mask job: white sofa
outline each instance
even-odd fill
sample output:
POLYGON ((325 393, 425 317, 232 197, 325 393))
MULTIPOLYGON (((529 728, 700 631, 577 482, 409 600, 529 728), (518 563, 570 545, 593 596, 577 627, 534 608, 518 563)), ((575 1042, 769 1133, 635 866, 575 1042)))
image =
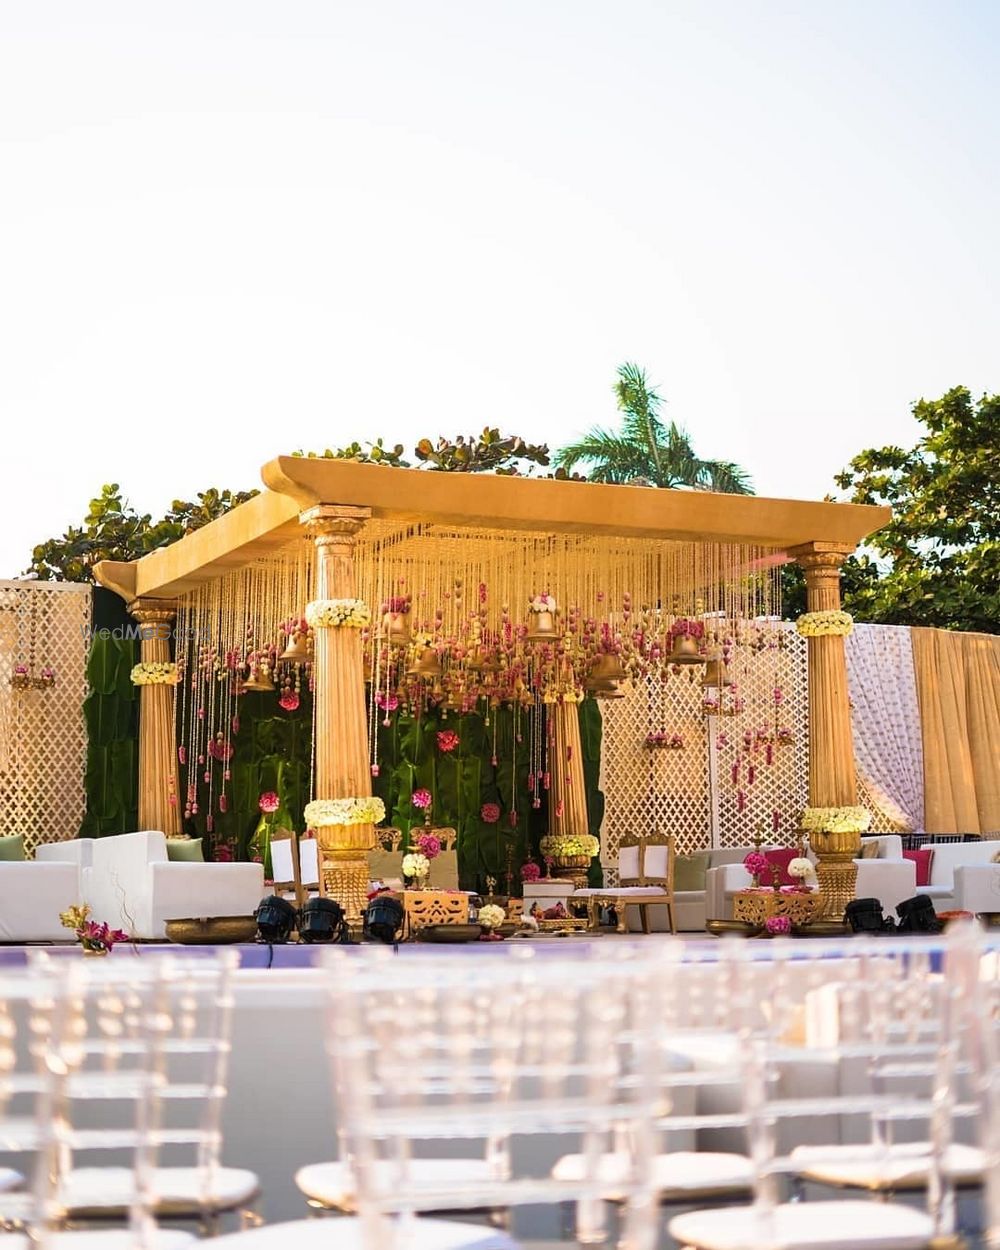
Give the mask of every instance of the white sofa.
POLYGON ((27 861, 0 862, 0 943, 70 941, 73 936, 60 924, 59 913, 85 900, 79 863, 52 858, 41 862, 27 861))
POLYGON ((143 831, 94 839, 91 866, 84 870, 85 895, 94 919, 125 930, 136 939, 161 940, 166 936, 165 923, 170 918, 251 915, 264 895, 263 865, 254 863, 169 862, 165 835, 159 831, 143 831))
POLYGON ((986 907, 975 906, 974 889, 977 897, 983 888, 989 889, 993 856, 1000 852, 1000 841, 974 841, 955 843, 932 843, 920 848, 933 851, 928 885, 913 891, 929 895, 937 912, 959 908, 977 912, 991 910, 986 907))
MULTIPOLYGON (((879 835, 878 840, 879 854, 874 858, 859 858, 854 861, 858 868, 856 890, 857 898, 874 897, 879 899, 885 912, 892 915, 898 903, 917 894, 915 864, 903 858, 901 838, 897 835, 879 835)), ((749 887, 752 883, 750 875, 739 861, 738 863, 710 869, 707 875, 706 904, 709 919, 732 920, 732 897, 735 892, 749 887)), ((743 850, 740 854, 740 861, 747 852, 743 850)))

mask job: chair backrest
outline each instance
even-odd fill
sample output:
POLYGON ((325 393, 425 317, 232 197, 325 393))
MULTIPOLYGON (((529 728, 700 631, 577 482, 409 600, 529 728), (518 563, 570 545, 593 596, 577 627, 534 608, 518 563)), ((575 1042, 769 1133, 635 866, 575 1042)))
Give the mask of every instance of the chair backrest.
POLYGON ((655 885, 666 889, 668 893, 672 893, 674 884, 675 840, 673 836, 656 832, 641 839, 641 885, 655 885))
MULTIPOLYGON (((430 888, 451 890, 458 889, 457 832, 453 827, 430 827, 425 830, 417 825, 410 830, 410 843, 422 832, 428 832, 438 838, 442 846, 441 853, 431 861, 428 882, 430 888)), ((380 845, 368 855, 370 878, 384 882, 402 880, 403 831, 395 827, 382 827, 376 830, 380 845)))
POLYGON ((618 865, 619 883, 623 886, 633 886, 641 883, 642 870, 641 857, 641 847, 642 839, 637 835, 629 834, 622 837, 619 844, 618 865))

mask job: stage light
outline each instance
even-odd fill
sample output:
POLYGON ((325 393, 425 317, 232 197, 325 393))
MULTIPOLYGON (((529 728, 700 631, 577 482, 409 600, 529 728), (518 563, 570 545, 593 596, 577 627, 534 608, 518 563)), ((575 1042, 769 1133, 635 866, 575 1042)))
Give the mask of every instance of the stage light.
POLYGON ((880 900, 876 898, 853 899, 845 908, 845 919, 850 926, 852 932, 869 934, 874 933, 892 932, 895 927, 893 920, 884 916, 880 900))
POLYGON ((331 942, 350 943, 350 934, 343 909, 337 901, 327 898, 317 897, 310 900, 304 904, 299 913, 298 932, 301 941, 308 944, 331 942))
POLYGON ((902 933, 921 933, 936 934, 941 932, 943 926, 937 917, 931 898, 923 893, 899 903, 896 909, 899 918, 898 931, 902 933))
POLYGON ((364 914, 363 931, 366 937, 388 944, 395 942, 403 923, 404 913, 402 903, 390 894, 379 894, 370 900, 364 914))
POLYGON ((291 903, 277 895, 272 895, 261 902, 255 914, 258 938, 267 943, 286 943, 296 921, 296 909, 291 903))

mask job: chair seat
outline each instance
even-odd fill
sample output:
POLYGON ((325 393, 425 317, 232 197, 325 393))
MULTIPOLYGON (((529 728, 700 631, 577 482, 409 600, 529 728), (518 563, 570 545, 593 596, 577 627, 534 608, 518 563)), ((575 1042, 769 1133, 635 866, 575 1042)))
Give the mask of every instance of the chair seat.
POLYGON ((0 1168, 0 1193, 5 1193, 10 1191, 16 1189, 23 1184, 24 1179, 22 1175, 14 1169, 6 1168, 0 1168))
MULTIPOLYGON (((46 1250, 135 1250, 137 1244, 134 1233, 129 1229, 96 1229, 54 1232, 45 1241, 46 1250)), ((185 1250, 190 1246, 198 1244, 193 1234, 178 1230, 156 1229, 148 1245, 149 1250, 185 1250)), ((27 1235, 19 1233, 3 1235, 3 1250, 33 1250, 27 1235)))
MULTIPOLYGON (((303 1166, 295 1175, 295 1183, 307 1198, 326 1207, 352 1213, 356 1206, 356 1188, 353 1174, 348 1164, 341 1160, 303 1166)), ((464 1183, 490 1179, 491 1173, 487 1160, 475 1158, 417 1158, 409 1160, 408 1179, 413 1184, 439 1185, 450 1180, 464 1183)), ((380 1165, 390 1179, 397 1169, 391 1161, 383 1161, 380 1165)))
MULTIPOLYGON (((358 1217, 347 1216, 334 1220, 332 1228, 330 1220, 312 1219, 277 1224, 203 1240, 198 1243, 199 1247, 215 1246, 220 1250, 306 1250, 329 1250, 332 1245, 338 1250, 366 1250, 358 1217)), ((419 1218, 409 1221, 406 1237, 398 1240, 399 1250, 519 1250, 519 1243, 505 1233, 487 1226, 454 1221, 419 1218)))
MULTIPOLYGON (((737 1153, 678 1151, 656 1155, 652 1161, 653 1182, 661 1200, 683 1199, 749 1191, 753 1184, 753 1170, 749 1159, 737 1153)), ((598 1168, 598 1180, 602 1199, 619 1203, 625 1196, 622 1183, 629 1173, 630 1163, 625 1152, 610 1152, 601 1156, 598 1168)), ((585 1156, 571 1153, 558 1160, 551 1173, 554 1179, 569 1182, 578 1181, 586 1177, 585 1156)))
MULTIPOLYGON (((194 1167, 166 1167, 154 1169, 152 1187, 156 1197, 155 1211, 161 1215, 233 1210, 252 1200, 259 1193, 259 1179, 250 1170, 222 1167, 206 1174, 194 1167)), ((127 1210, 134 1188, 134 1174, 130 1168, 74 1168, 61 1185, 60 1200, 71 1215, 93 1210, 105 1212, 127 1210)))
POLYGON ((582 897, 598 896, 611 898, 616 897, 630 897, 642 895, 651 896, 665 896, 668 892, 662 887, 652 885, 648 886, 598 888, 582 888, 575 890, 570 897, 574 899, 582 897))
MULTIPOLYGON (((830 1185, 876 1190, 905 1189, 921 1189, 926 1187, 930 1171, 931 1146, 928 1142, 895 1143, 889 1147, 847 1145, 843 1146, 801 1146, 792 1150, 790 1156, 803 1178, 830 1185)), ((954 1183, 971 1184, 980 1181, 984 1170, 984 1157, 981 1149, 954 1143, 945 1152, 944 1168, 954 1183)))
POLYGON ((898 1204, 885 1204, 866 1201, 842 1201, 781 1204, 767 1214, 748 1207, 732 1207, 684 1213, 669 1221, 669 1234, 682 1246, 690 1246, 702 1250, 744 1250, 751 1246, 758 1250, 881 1250, 924 1250, 934 1236, 933 1222, 926 1213, 898 1204))

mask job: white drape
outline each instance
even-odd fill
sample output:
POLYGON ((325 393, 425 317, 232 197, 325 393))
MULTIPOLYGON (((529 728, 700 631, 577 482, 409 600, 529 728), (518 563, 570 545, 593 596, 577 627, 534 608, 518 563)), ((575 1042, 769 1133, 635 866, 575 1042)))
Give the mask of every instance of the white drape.
POLYGON ((872 795, 891 822, 905 831, 924 829, 924 797, 921 728, 910 631, 908 627, 864 624, 856 624, 846 643, 848 677, 852 711, 856 764, 872 795))

